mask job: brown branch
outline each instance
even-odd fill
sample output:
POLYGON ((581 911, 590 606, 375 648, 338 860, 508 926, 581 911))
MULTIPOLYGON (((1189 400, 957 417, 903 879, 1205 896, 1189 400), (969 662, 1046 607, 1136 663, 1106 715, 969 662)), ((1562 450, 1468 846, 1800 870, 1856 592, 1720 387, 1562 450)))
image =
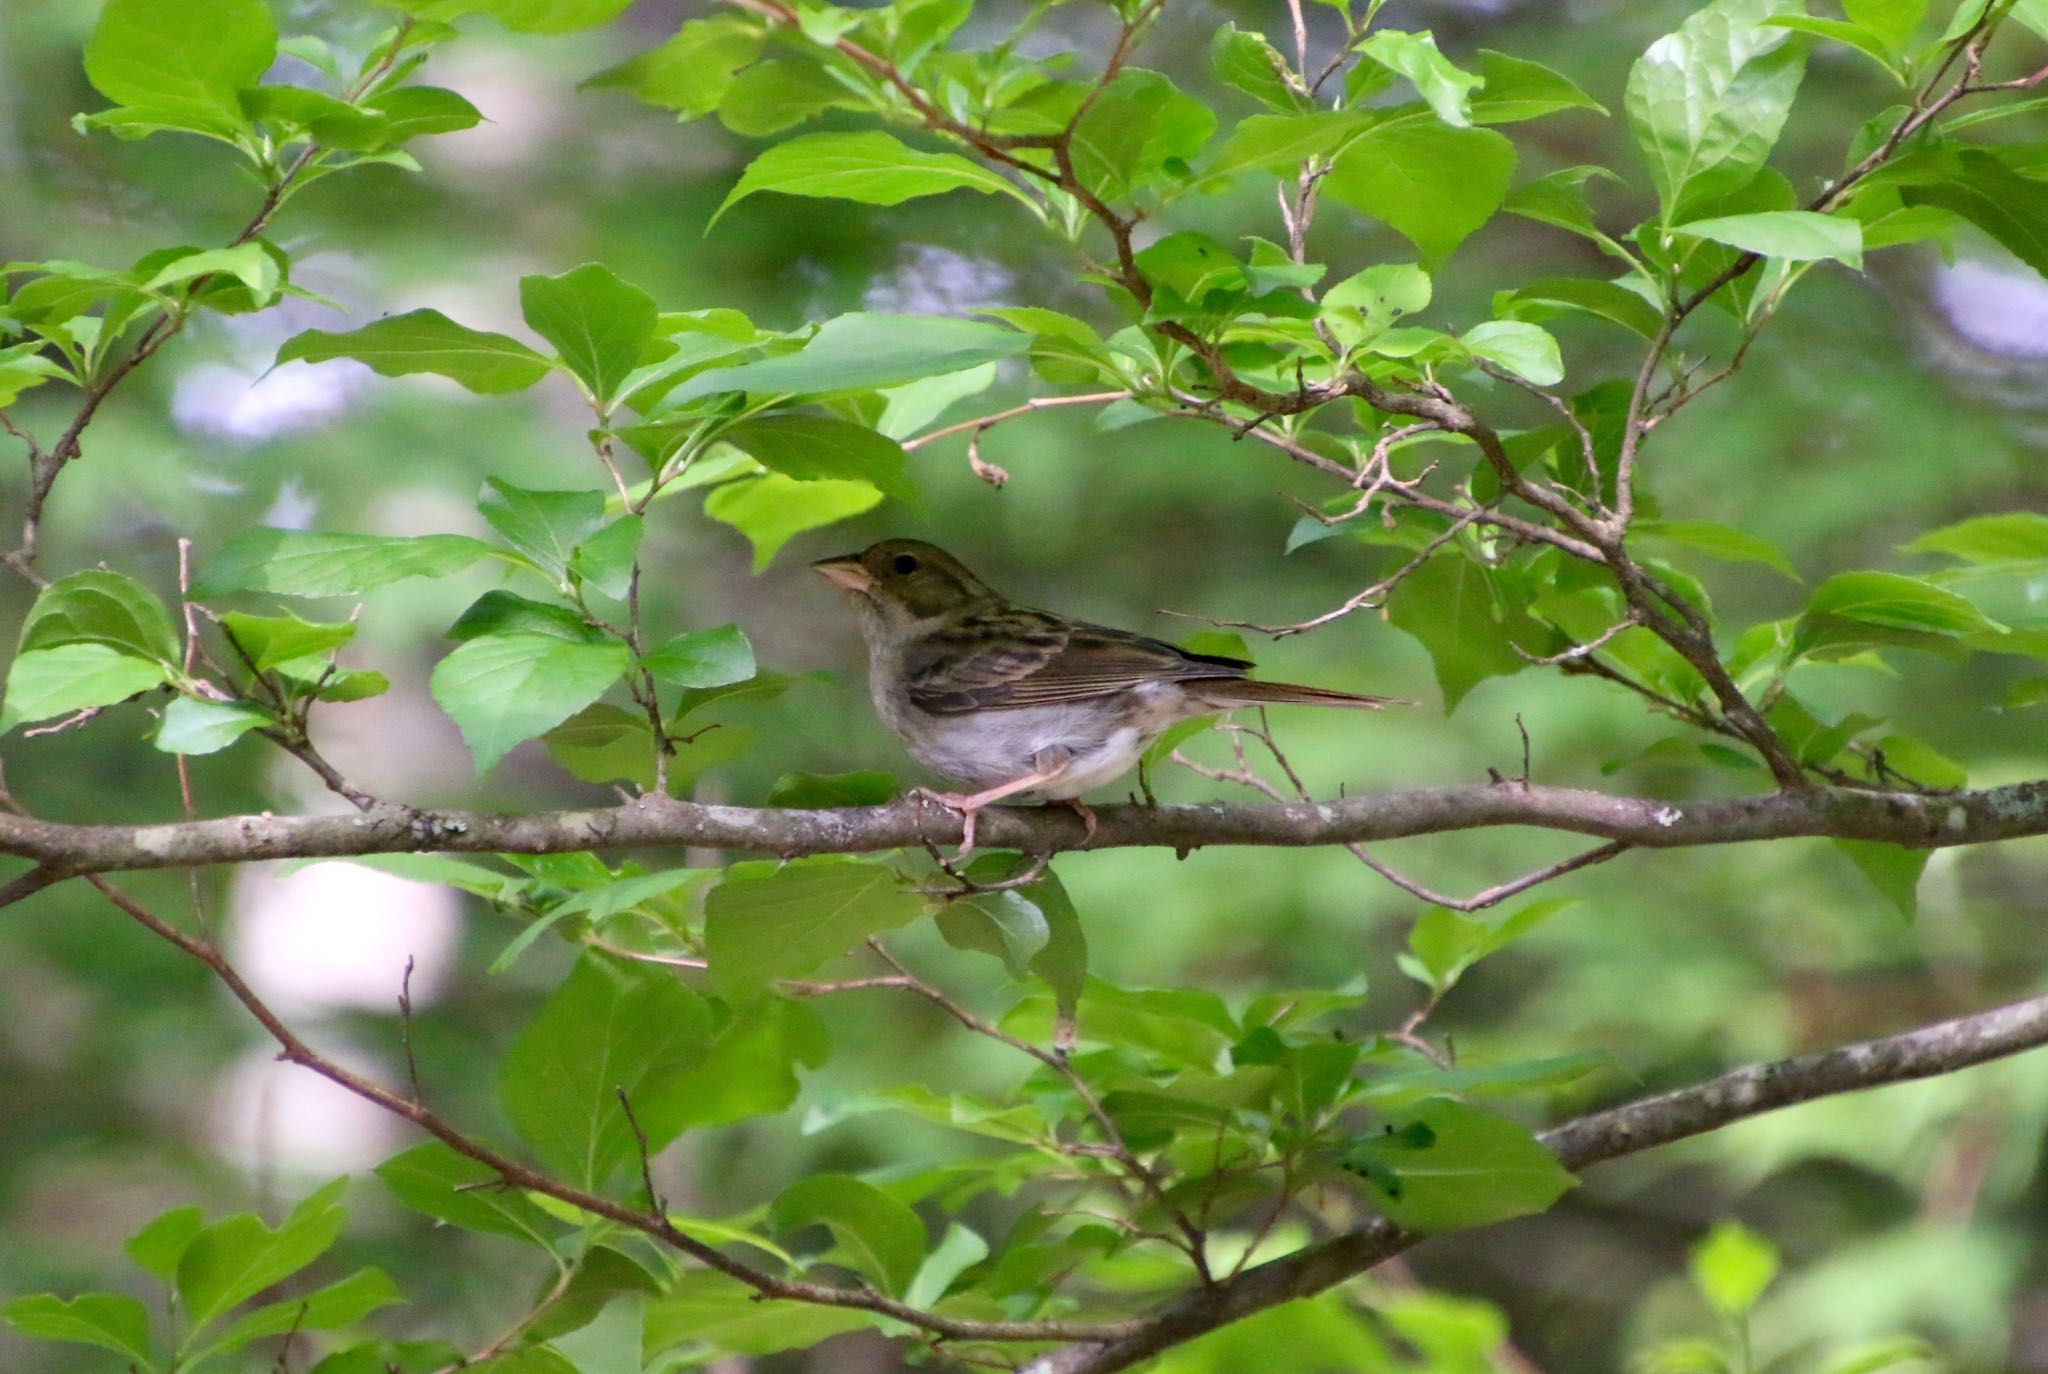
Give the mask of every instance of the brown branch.
POLYGON ((1630 849, 1627 844, 1615 840, 1487 888, 1463 899, 1440 894, 1408 878, 1373 858, 1362 845, 1353 844, 1345 847, 1361 862, 1395 886, 1425 902, 1467 914, 1487 909, 1535 887, 1569 874, 1616 858, 1630 849))
MULTIPOLYGON (((2048 1045, 2048 995, 1818 1054, 1741 1068, 1697 1084, 1575 1119, 1539 1136, 1573 1171, 1717 1130, 1735 1122, 1798 1103, 1947 1073, 2048 1045)), ((1154 1310, 1135 1335, 1102 1345, 1077 1345, 1047 1355, 1027 1366, 1023 1374, 1113 1374, 1174 1346, 1278 1304, 1322 1292, 1413 1247, 1424 1239, 1377 1216, 1342 1236, 1256 1267, 1154 1310)))
MULTIPOLYGON (((1284 805, 1104 806, 1092 839, 1067 807, 991 808, 980 818, 982 846, 1035 854, 1082 848, 1340 845, 1501 826, 1523 826, 1581 834, 1658 850, 1804 837, 1859 839, 1930 849, 2048 834, 2048 779, 1979 790, 1932 793, 1827 788, 1692 801, 1620 796, 1571 788, 1477 785, 1392 791, 1284 805)), ((86 874, 292 858, 339 858, 399 852, 542 853, 699 846, 782 856, 869 853, 954 841, 957 824, 907 800, 865 808, 757 809, 648 797, 614 807, 507 815, 459 811, 429 812, 384 806, 363 814, 292 816, 257 814, 151 825, 76 825, 19 815, 0 815, 0 853, 28 860, 46 876, 16 878, 8 890, 86 874)))

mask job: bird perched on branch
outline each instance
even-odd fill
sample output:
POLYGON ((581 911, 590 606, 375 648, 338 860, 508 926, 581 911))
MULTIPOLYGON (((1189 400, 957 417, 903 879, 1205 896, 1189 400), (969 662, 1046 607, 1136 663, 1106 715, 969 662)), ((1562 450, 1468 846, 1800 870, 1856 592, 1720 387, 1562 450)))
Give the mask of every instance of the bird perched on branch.
POLYGON ((958 793, 916 789, 918 793, 964 816, 962 856, 973 850, 978 813, 1004 797, 1064 801, 1079 812, 1092 836, 1096 818, 1077 798, 1129 770, 1152 741, 1176 722, 1242 707, 1286 703, 1375 710, 1396 700, 1248 678, 1249 660, 1191 652, 1159 640, 1012 604, 945 551, 922 541, 892 538, 852 554, 817 561, 812 568, 851 594, 869 651, 871 696, 880 715, 922 767, 974 790, 958 793))

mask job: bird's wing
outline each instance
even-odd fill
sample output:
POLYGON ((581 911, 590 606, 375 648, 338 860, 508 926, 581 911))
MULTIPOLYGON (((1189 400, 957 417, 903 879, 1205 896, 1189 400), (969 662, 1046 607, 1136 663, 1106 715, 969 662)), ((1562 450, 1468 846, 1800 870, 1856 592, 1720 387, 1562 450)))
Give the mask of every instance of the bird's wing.
POLYGON ((1002 606, 970 615, 917 641, 905 659, 911 699, 920 709, 937 714, 1054 704, 1113 695, 1149 682, 1241 677, 1252 665, 1241 659, 1190 653, 1165 642, 1103 626, 1070 621, 1042 612, 1002 606))

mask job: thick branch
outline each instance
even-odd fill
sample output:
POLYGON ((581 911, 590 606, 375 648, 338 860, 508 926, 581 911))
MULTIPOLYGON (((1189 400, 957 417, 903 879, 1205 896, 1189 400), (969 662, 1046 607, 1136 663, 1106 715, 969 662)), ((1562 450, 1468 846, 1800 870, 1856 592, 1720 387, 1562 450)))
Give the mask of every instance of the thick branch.
MULTIPOLYGON (((1707 1081, 1570 1121, 1540 1136, 1568 1168, 1579 1169, 1705 1133, 1778 1108, 1848 1092, 1939 1075, 2048 1044, 2048 994, 1973 1015, 1821 1053, 1741 1068, 1707 1081)), ((1101 1345, 1078 1345, 1047 1355, 1026 1368, 1024 1374, 1112 1374, 1177 1345, 1269 1307, 1326 1290, 1417 1244, 1423 1238, 1377 1217, 1345 1235, 1254 1268, 1156 1311, 1136 1335, 1101 1345)))
MULTIPOLYGON (((1515 783, 1383 792, 1329 802, 1274 805, 1113 806, 1101 808, 1092 840, 1067 808, 991 808, 980 820, 982 846, 1028 852, 1153 846, 1187 850, 1218 844, 1299 847, 1379 841, 1487 827, 1525 826, 1594 836, 1643 848, 1679 848, 1798 837, 1833 837, 1937 848, 2048 834, 2048 779, 1974 791, 1932 794, 1833 788, 1686 803, 1515 783)), ((649 798, 615 807, 505 815, 471 812, 423 812, 383 805, 363 814, 292 817, 261 814, 142 826, 78 825, 0 814, 0 852, 35 862, 42 879, 16 881, 4 895, 24 896, 54 876, 293 858, 336 858, 395 852, 537 853, 694 846, 787 856, 884 851, 959 840, 959 816, 905 800, 874 808, 758 809, 649 798)))

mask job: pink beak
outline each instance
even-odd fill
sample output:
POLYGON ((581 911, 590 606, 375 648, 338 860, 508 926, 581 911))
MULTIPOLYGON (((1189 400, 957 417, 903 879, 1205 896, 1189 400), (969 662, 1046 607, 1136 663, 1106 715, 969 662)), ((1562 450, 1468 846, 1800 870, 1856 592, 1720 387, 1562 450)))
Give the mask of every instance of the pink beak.
POLYGON ((875 580, 861 562, 857 554, 817 560, 810 566, 818 573, 845 590, 860 594, 869 594, 875 586, 875 580))

